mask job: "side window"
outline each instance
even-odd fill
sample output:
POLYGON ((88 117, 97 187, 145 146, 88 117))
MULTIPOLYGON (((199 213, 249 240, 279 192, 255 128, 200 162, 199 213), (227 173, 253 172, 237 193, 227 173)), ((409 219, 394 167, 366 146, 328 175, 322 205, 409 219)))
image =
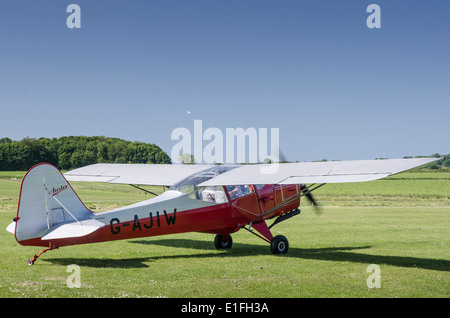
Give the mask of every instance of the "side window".
POLYGON ((207 186, 209 187, 205 187, 199 188, 200 198, 200 200, 211 202, 219 204, 228 202, 226 195, 222 186, 207 186))
POLYGON ((247 194, 248 194, 254 191, 253 190, 249 185, 234 185, 230 186, 227 186, 227 190, 229 195, 231 199, 235 199, 247 194))

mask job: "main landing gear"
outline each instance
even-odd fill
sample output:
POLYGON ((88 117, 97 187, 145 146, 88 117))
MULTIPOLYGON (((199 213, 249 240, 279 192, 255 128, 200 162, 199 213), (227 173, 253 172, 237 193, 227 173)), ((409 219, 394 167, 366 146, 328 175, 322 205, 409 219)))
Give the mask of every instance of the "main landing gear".
MULTIPOLYGON (((272 236, 270 229, 275 225, 292 217, 301 213, 300 209, 295 209, 279 217, 268 227, 264 220, 254 223, 250 223, 249 229, 248 227, 239 225, 246 230, 262 239, 270 244, 270 249, 273 254, 277 255, 282 254, 287 254, 289 247, 289 243, 287 238, 282 235, 272 236), (254 232, 255 229, 258 233, 254 232)), ((217 234, 214 240, 214 244, 217 249, 230 249, 232 246, 232 239, 230 235, 217 234)))
POLYGON ((289 243, 286 237, 285 237, 281 235, 278 235, 274 237, 271 242, 270 247, 272 254, 286 254, 289 248, 289 243))
POLYGON ((225 235, 219 234, 215 236, 214 243, 215 248, 219 250, 226 249, 231 249, 233 241, 231 235, 225 235))
MULTIPOLYGON (((272 253, 276 255, 279 254, 287 254, 289 247, 289 243, 287 238, 281 235, 276 235, 271 241, 265 240, 270 243, 270 249, 272 253)), ((223 235, 219 234, 215 236, 214 243, 215 248, 219 250, 231 249, 233 243, 231 235, 223 235)), ((252 233, 256 235, 258 234, 252 233)))

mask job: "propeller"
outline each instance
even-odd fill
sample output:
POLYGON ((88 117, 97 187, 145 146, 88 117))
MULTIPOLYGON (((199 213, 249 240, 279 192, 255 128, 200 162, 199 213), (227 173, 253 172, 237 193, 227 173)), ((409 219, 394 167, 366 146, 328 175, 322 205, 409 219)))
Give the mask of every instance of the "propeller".
MULTIPOLYGON (((303 196, 305 196, 312 204, 317 215, 322 213, 322 211, 317 201, 314 198, 311 192, 307 187, 305 184, 301 184, 301 192, 303 192, 303 196)), ((282 151, 280 147, 278 147, 278 162, 289 162, 288 160, 282 151)), ((313 189, 314 190, 323 185, 323 184, 318 186, 313 189)))
POLYGON ((301 184, 301 191, 302 191, 304 196, 311 202, 313 207, 314 207, 316 213, 320 214, 322 212, 320 207, 316 200, 314 198, 312 194, 306 186, 305 184, 301 184))

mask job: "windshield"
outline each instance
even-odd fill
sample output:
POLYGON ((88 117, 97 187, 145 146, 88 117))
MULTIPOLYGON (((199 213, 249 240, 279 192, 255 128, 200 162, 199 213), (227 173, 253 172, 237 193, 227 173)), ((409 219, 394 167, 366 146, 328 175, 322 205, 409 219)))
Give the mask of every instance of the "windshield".
POLYGON ((214 166, 214 167, 201 171, 190 176, 184 179, 171 187, 169 190, 179 191, 186 194, 193 199, 201 200, 206 201, 218 203, 228 202, 222 186, 206 187, 199 187, 198 185, 204 182, 225 172, 237 168, 234 166, 214 166))

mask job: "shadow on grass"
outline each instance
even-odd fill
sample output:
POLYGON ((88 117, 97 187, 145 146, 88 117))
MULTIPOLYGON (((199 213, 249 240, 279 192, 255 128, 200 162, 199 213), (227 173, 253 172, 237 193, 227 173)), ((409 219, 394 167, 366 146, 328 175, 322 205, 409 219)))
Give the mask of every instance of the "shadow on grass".
MULTIPOLYGON (((146 263, 161 259, 196 258, 225 257, 239 257, 257 255, 270 255, 270 251, 269 246, 253 245, 238 243, 234 243, 232 250, 217 251, 214 247, 212 243, 198 240, 186 239, 161 239, 157 240, 134 240, 129 242, 133 244, 154 245, 158 246, 175 247, 190 249, 189 254, 169 255, 152 256, 136 258, 115 259, 93 258, 60 258, 46 259, 44 260, 55 264, 64 265, 76 264, 82 266, 98 268, 144 268, 149 266, 146 263), (192 252, 193 249, 200 251, 197 253, 192 252)), ((288 254, 273 257, 284 257, 328 261, 348 262, 368 264, 386 265, 411 268, 417 268, 442 271, 450 271, 450 261, 439 259, 431 259, 400 256, 394 256, 372 255, 353 251, 371 248, 371 246, 361 246, 359 247, 336 247, 304 249, 290 247, 288 254)))

